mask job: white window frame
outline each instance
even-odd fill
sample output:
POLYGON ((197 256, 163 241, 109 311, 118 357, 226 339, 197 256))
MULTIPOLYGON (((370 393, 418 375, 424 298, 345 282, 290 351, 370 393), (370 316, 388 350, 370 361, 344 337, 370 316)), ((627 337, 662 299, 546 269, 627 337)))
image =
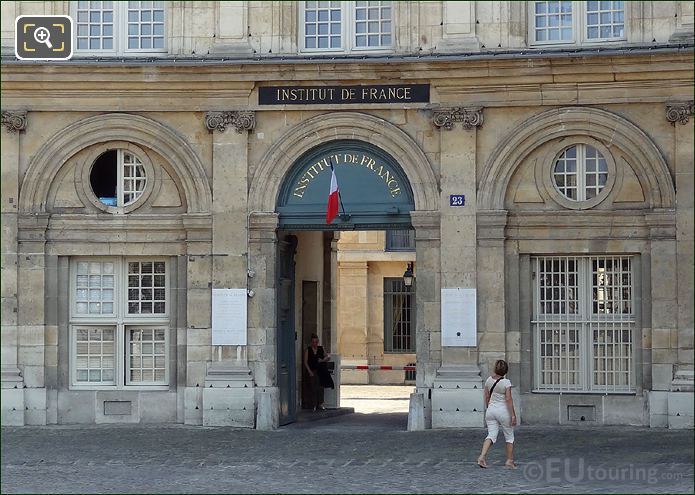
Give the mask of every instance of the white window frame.
MULTIPOLYGON (((593 200, 601 195, 609 182, 610 171, 607 159, 600 150, 589 144, 581 143, 576 143, 563 149, 563 150, 555 159, 552 165, 553 184, 557 192, 569 201, 580 203, 593 200), (555 168, 560 158, 566 151, 572 147, 576 148, 575 170, 577 195, 576 199, 569 198, 560 190, 560 186, 557 185, 555 168), (606 182, 596 194, 592 198, 587 198, 587 187, 593 187, 595 190, 597 185, 593 186, 587 186, 586 182, 587 170, 587 153, 586 155, 587 147, 593 148, 597 154, 597 170, 594 174, 598 181, 599 175, 606 174, 606 182), (598 165, 599 161, 598 156, 602 158, 607 167, 605 172, 598 171, 598 165)), ((565 173, 559 175, 564 175, 565 181, 569 174, 565 173)))
MULTIPOLYGON (((532 361, 534 392, 541 393, 624 394, 634 395, 637 389, 636 378, 636 358, 639 339, 637 316, 638 312, 636 293, 638 289, 635 272, 635 266, 639 258, 629 254, 602 255, 534 255, 531 259, 531 269, 533 276, 533 302, 531 327, 533 339, 533 357, 532 361), (631 313, 608 316, 602 313, 593 313, 592 288, 592 259, 621 259, 630 257, 631 296, 630 305, 631 313), (549 315, 544 319, 541 315, 540 306, 539 259, 574 259, 580 264, 577 270, 577 313, 568 312, 549 315), (575 370, 579 375, 580 383, 576 385, 558 384, 541 384, 541 330, 568 330, 574 327, 578 328, 579 358, 579 368, 575 370), (616 330, 616 325, 618 331, 631 331, 631 356, 626 356, 630 362, 628 373, 629 382, 627 386, 593 385, 594 370, 593 364, 594 354, 593 330, 616 330)), ((560 373, 570 371, 562 369, 563 358, 561 356, 560 373)))
POLYGON ((79 390, 168 390, 171 376, 170 355, 170 343, 172 328, 170 317, 171 296, 169 287, 171 264, 167 257, 132 257, 111 256, 107 257, 71 257, 70 262, 69 275, 70 323, 69 327, 70 347, 69 365, 70 369, 70 389, 79 390), (100 383, 78 382, 76 375, 77 338, 76 334, 78 329, 91 327, 111 327, 115 329, 114 383, 100 383), (115 263, 114 292, 115 311, 113 315, 77 315, 75 298, 77 265, 80 261, 95 262, 111 262, 115 263), (146 314, 130 315, 127 311, 127 264, 131 261, 160 261, 165 263, 165 291, 166 302, 164 314, 146 314), (128 374, 129 368, 129 349, 126 332, 129 327, 165 329, 165 380, 161 382, 143 383, 139 382, 131 384, 128 374))
POLYGON ((70 11, 74 22, 73 33, 73 39, 74 55, 78 56, 82 55, 87 56, 131 56, 135 57, 145 55, 159 55, 168 53, 168 41, 167 28, 168 24, 167 5, 165 1, 163 10, 164 16, 163 25, 164 23, 163 48, 140 49, 131 49, 127 47, 128 41, 128 1, 124 1, 114 0, 113 4, 114 48, 110 50, 106 49, 79 49, 77 41, 78 25, 78 2, 74 0, 70 2, 70 11))
POLYGON ((309 53, 313 54, 330 53, 336 53, 347 54, 356 53, 393 52, 395 45, 395 23, 397 1, 391 1, 391 44, 387 46, 369 47, 356 47, 355 42, 356 19, 355 12, 355 2, 342 0, 340 5, 341 13, 341 48, 305 48, 306 27, 305 16, 305 2, 300 0, 298 11, 299 36, 298 45, 300 53, 309 53))
POLYGON ((536 1, 527 1, 528 36, 529 46, 559 46, 582 45, 592 45, 608 43, 613 44, 623 43, 627 42, 629 11, 630 2, 626 1, 624 3, 623 16, 624 36, 619 38, 588 38, 587 13, 587 1, 572 0, 572 40, 553 40, 537 41, 535 30, 535 7, 536 1))

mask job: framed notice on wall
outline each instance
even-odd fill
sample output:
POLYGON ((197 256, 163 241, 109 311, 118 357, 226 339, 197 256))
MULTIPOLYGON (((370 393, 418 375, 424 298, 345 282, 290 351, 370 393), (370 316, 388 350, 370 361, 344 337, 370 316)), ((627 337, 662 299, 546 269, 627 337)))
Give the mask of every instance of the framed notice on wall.
POLYGON ((247 345, 247 293, 246 289, 212 289, 212 345, 247 345))
POLYGON ((441 288, 441 345, 451 347, 473 347, 477 345, 476 324, 476 289, 470 288, 441 288))

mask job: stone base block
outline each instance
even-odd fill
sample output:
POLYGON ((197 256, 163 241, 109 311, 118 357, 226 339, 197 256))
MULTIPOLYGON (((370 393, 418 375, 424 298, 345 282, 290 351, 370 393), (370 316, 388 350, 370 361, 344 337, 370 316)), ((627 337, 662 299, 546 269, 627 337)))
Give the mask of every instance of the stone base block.
POLYGON ((445 365, 438 370, 432 391, 432 428, 449 428, 484 427, 484 408, 482 388, 482 383, 477 366, 471 365, 463 366, 445 365))
POLYGON ((659 428, 664 428, 668 427, 668 392, 660 391, 648 391, 649 423, 650 427, 659 428))
POLYGON ((25 425, 46 425, 47 421, 47 392, 45 388, 28 388, 24 390, 24 403, 25 407, 24 416, 25 425))
POLYGON ((407 431, 420 431, 425 429, 425 413, 424 394, 420 393, 411 393, 410 398, 408 420, 407 431))
POLYGON ((203 408, 202 410, 203 402, 203 387, 186 387, 184 391, 184 423, 188 425, 203 425, 203 408))
POLYGON ((694 425, 694 392, 668 392, 668 427, 671 429, 692 429, 694 425))
POLYGON ((279 389, 276 387, 256 387, 255 391, 257 407, 256 410, 256 429, 263 430, 272 430, 279 427, 279 389))
POLYGON ((216 388, 208 387, 203 390, 203 426, 229 426, 247 428, 254 428, 255 420, 255 395, 254 388, 216 388))
POLYGON ((0 391, 0 422, 2 426, 24 426, 25 422, 24 388, 2 388, 0 391))

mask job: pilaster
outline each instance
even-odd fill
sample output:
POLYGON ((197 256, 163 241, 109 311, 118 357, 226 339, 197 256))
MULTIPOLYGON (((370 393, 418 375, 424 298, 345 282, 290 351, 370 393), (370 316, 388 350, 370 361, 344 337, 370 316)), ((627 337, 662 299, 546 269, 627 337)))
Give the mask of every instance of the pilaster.
MULTIPOLYGON (((667 119, 671 121, 670 115, 679 115, 677 123, 673 122, 675 141, 675 171, 677 208, 676 213, 676 254, 677 276, 677 324, 676 341, 672 343, 676 350, 676 356, 674 374, 668 395, 668 428, 693 428, 695 414, 693 404, 695 388, 694 351, 693 339, 694 319, 692 302, 695 297, 693 286, 694 282, 693 274, 694 270, 695 242, 693 219, 695 214, 693 197, 695 193, 693 152, 694 141, 693 132, 693 100, 675 105, 667 105, 667 119)), ((692 37, 692 14, 691 16, 690 32, 692 37)))
MULTIPOLYGON (((477 199, 476 174, 478 128, 483 125, 482 107, 453 107, 433 110, 433 124, 440 128, 441 218, 441 288, 457 288, 478 289, 477 221, 476 210, 477 199), (453 206, 450 202, 451 195, 464 195, 463 206, 453 206)), ((439 428, 483 425, 483 414, 479 360, 480 343, 486 343, 487 335, 480 332, 487 329, 478 319, 478 347, 441 347, 441 365, 436 374, 432 396, 432 428, 439 428)), ((477 294, 477 317, 486 315, 488 301, 484 295, 477 294)), ((502 338, 501 346, 493 340, 491 344, 494 349, 504 353, 504 342, 502 338)), ((500 304, 503 324, 504 310, 503 295, 493 302, 500 304)), ((491 305, 489 310, 495 314, 500 310, 491 305)), ((494 270, 504 267, 502 263, 490 267, 494 270)), ((418 279, 418 291, 422 288, 418 279)), ((503 335, 496 327, 497 335, 503 335)))
MULTIPOLYGON (((210 273, 211 287, 197 287, 201 301, 206 307, 206 316, 211 314, 211 289, 247 289, 247 261, 248 241, 246 206, 247 202, 248 132, 255 127, 255 112, 207 112, 204 123, 212 135, 212 166, 213 170, 212 191, 212 252, 210 258, 202 261, 205 272, 210 273)), ((203 407, 202 423, 207 426, 233 426, 253 428, 255 419, 253 377, 247 361, 249 345, 226 345, 212 347, 212 362, 207 365, 205 376, 205 388, 202 395, 203 407)), ((212 346, 212 323, 207 317, 203 328, 191 329, 191 331, 203 331, 205 338, 199 344, 212 346)), ((205 282, 206 277, 200 277, 200 282, 205 282)))
POLYGON ((18 211, 20 139, 26 126, 26 112, 11 112, 2 110, 2 129, 0 133, 2 156, 2 162, 0 183, 1 197, 0 210, 2 227, 1 244, 1 279, 0 289, 1 309, 0 313, 1 335, 0 341, 1 383, 1 425, 20 426, 25 424, 24 381, 18 363, 18 346, 19 342, 18 321, 18 211))

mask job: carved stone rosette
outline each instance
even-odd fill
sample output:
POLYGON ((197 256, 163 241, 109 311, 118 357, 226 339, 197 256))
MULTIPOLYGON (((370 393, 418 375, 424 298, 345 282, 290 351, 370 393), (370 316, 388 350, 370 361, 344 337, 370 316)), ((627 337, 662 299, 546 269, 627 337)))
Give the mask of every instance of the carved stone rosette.
POLYGON ((250 131, 254 129, 256 124, 255 117, 255 112, 251 111, 212 111, 205 114, 205 124, 208 130, 212 132, 216 130, 221 132, 225 131, 227 126, 233 126, 238 134, 246 131, 250 131))
POLYGON ((694 112, 694 100, 689 101, 671 102, 666 102, 666 118, 673 126, 678 122, 684 125, 687 123, 694 112))
POLYGON ((452 107, 454 108, 439 109, 435 110, 432 117, 433 123, 436 127, 443 128, 449 130, 453 129, 455 123, 460 122, 464 129, 469 130, 483 125, 483 107, 452 107))
POLYGON ((7 131, 11 133, 19 132, 26 129, 27 119, 27 111, 7 111, 3 110, 1 113, 1 124, 6 127, 7 131))

